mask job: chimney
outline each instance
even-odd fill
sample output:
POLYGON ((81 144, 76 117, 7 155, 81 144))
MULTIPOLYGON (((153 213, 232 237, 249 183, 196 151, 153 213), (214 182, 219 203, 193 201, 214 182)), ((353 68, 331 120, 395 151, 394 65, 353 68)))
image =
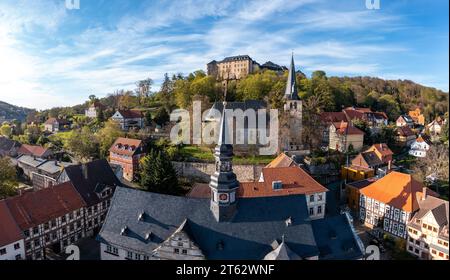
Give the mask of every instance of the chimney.
POLYGON ((422 200, 425 200, 427 196, 427 187, 423 187, 422 196, 422 200))
POLYGON ((83 178, 86 180, 88 179, 88 170, 86 164, 83 164, 81 165, 83 178))
POLYGON ((387 170, 388 174, 391 170, 392 166, 391 166, 392 164, 392 160, 389 160, 388 162, 388 166, 387 170))

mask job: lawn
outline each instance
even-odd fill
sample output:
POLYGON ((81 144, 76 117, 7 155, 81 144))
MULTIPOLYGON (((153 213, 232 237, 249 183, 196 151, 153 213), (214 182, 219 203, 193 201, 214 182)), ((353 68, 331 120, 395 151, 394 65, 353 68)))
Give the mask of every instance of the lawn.
MULTIPOLYGON (((193 159, 205 162, 213 162, 214 160, 213 152, 210 148, 206 147, 192 146, 184 146, 181 150, 182 155, 188 160, 193 159)), ((265 165, 272 161, 276 156, 256 155, 251 156, 233 156, 233 164, 255 164, 253 165, 263 164, 265 165)))

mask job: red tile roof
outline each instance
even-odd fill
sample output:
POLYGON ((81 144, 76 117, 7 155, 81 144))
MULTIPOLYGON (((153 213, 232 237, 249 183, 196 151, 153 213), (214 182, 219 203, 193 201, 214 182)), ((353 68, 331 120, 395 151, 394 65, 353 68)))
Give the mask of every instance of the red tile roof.
MULTIPOLYGON (((241 182, 237 195, 239 197, 262 197, 281 196, 307 194, 322 192, 326 192, 329 190, 323 186, 312 178, 309 174, 298 166, 293 167, 263 168, 264 182, 241 182), (273 190, 272 183, 274 181, 282 181, 282 188, 277 190, 273 190)), ((193 188, 187 195, 188 197, 197 198, 210 198, 210 188, 208 184, 196 184, 193 188)))
POLYGON ((57 122, 61 125, 65 125, 70 123, 69 122, 68 120, 53 118, 54 117, 50 118, 44 123, 47 124, 55 124, 53 123, 57 122))
POLYGON ((2 247, 15 242, 23 238, 22 232, 16 223, 7 205, 5 200, 1 200, 0 203, 0 247, 2 247))
POLYGON ((323 112, 320 114, 320 118, 322 122, 329 123, 345 121, 347 121, 347 118, 344 112, 323 112))
POLYGON ((49 151, 49 150, 41 146, 37 146, 33 145, 22 144, 18 151, 18 154, 23 155, 29 155, 38 157, 42 157, 46 155, 49 151))
POLYGON ((46 222, 63 215, 81 208, 85 206, 84 201, 70 181, 62 184, 32 192, 28 192, 21 195, 6 199, 6 202, 13 217, 21 230, 25 230, 46 222))
POLYGON ((307 194, 319 192, 325 192, 329 190, 323 186, 311 177, 308 173, 298 166, 294 166, 292 167, 264 168, 262 172, 264 180, 264 184, 251 185, 250 189, 245 187, 250 186, 245 184, 240 190, 241 195, 244 197, 270 196, 299 194, 307 194), (275 181, 282 181, 282 189, 278 190, 273 190, 272 183, 275 181), (256 185, 258 189, 253 188, 256 185))
POLYGON ((334 122, 333 124, 336 129, 336 131, 338 134, 347 135, 363 135, 364 133, 364 132, 348 123, 349 122, 340 121, 342 122, 334 122))
MULTIPOLYGON (((419 205, 418 200, 422 198, 423 185, 419 182, 413 179, 411 175, 394 171, 366 187, 361 189, 360 193, 368 197, 403 210, 409 212, 413 212, 419 209, 419 205)), ((438 196, 432 190, 427 189, 427 195, 438 196)))
POLYGON ((139 110, 118 110, 121 115, 125 118, 129 119, 130 118, 143 118, 143 115, 141 111, 139 110))
POLYGON ((142 144, 142 140, 127 138, 119 137, 114 143, 111 147, 109 151, 115 153, 129 156, 133 155, 138 151, 140 151, 139 147, 140 148, 142 144))

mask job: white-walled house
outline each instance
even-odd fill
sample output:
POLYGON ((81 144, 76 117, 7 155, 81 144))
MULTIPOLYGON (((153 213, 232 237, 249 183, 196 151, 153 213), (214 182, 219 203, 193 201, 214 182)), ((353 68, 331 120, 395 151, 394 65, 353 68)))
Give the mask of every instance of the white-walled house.
POLYGON ((408 224, 408 238, 406 248, 409 253, 413 254, 422 259, 445 260, 449 259, 449 202, 432 196, 428 196, 425 194, 419 202, 420 209, 414 216, 408 224))
POLYGON ((434 194, 431 190, 424 188, 422 184, 413 179, 411 175, 394 171, 366 187, 360 189, 360 219, 368 228, 380 228, 385 232, 397 237, 407 239, 407 224, 413 216, 419 209, 419 202, 424 193, 434 194))
POLYGON ((5 260, 21 260, 25 259, 24 238, 22 232, 15 221, 4 199, 0 203, 0 261, 5 260))
POLYGON ((425 136, 420 135, 414 142, 413 142, 409 151, 409 154, 416 157, 426 157, 427 152, 430 148, 431 144, 431 141, 425 136))
POLYGON ((113 116, 110 118, 120 124, 122 130, 126 131, 130 129, 131 128, 138 128, 140 129, 144 127, 144 118, 142 112, 138 110, 117 110, 113 116))

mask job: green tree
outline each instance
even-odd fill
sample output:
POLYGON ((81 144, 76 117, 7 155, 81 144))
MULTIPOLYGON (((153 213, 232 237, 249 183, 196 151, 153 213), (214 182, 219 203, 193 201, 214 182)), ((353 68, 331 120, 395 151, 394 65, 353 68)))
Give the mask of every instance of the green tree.
POLYGON ((170 116, 166 110, 166 109, 162 107, 158 109, 154 118, 155 123, 161 126, 165 125, 166 123, 170 121, 170 116))
POLYGON ((141 159, 140 164, 140 181, 141 187, 148 191, 152 192, 168 194, 176 194, 178 187, 178 181, 176 172, 172 165, 171 161, 166 154, 162 151, 151 150, 149 154, 141 159))
POLYGON ((388 116, 390 120, 394 121, 400 116, 401 112, 399 104, 393 96, 388 94, 384 94, 379 98, 378 103, 378 109, 386 113, 388 116))
POLYGON ((95 159, 99 157, 99 144, 97 138, 94 134, 89 128, 85 126, 81 129, 72 131, 69 135, 65 144, 67 149, 81 161, 89 161, 95 159))
POLYGON ((4 123, 0 128, 0 134, 8 138, 10 138, 12 135, 13 130, 12 129, 10 125, 6 123, 4 123))
POLYGON ((372 145, 373 144, 371 132, 369 125, 365 120, 357 119, 353 121, 353 125, 357 128, 364 132, 364 144, 368 145, 372 145))
POLYGON ((17 193, 16 187, 18 186, 17 177, 17 172, 13 165, 12 165, 10 160, 6 157, 0 157, 0 199, 4 199, 8 197, 16 195, 17 193))
POLYGON ((150 110, 148 110, 145 114, 145 125, 147 126, 151 126, 152 122, 152 115, 150 110))
POLYGON ((105 121, 105 117, 104 110, 102 108, 98 108, 97 117, 98 122, 100 122, 101 123, 105 121))
POLYGON ((98 131, 97 135, 97 139, 99 146, 100 158, 107 158, 108 154, 109 154, 109 150, 118 137, 124 137, 124 133, 121 129, 120 125, 116 122, 112 120, 110 120, 106 122, 104 127, 98 131))

